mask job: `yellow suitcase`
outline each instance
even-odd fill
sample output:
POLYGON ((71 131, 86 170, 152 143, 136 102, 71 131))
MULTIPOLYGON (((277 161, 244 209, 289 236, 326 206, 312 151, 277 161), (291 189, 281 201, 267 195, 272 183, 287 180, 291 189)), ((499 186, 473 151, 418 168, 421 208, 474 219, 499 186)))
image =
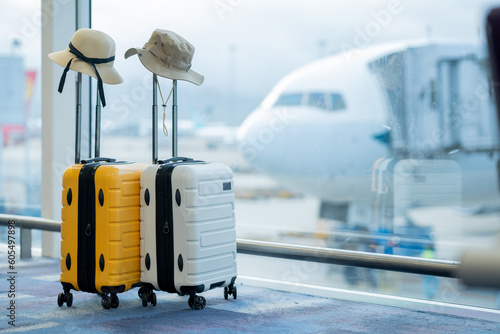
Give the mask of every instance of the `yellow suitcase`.
POLYGON ((75 290, 99 294, 102 298, 102 306, 107 309, 118 307, 119 301, 117 294, 128 290, 135 284, 140 283, 140 177, 143 170, 147 165, 127 162, 117 162, 113 159, 99 157, 100 153, 100 101, 98 93, 96 105, 95 158, 80 161, 81 117, 81 90, 82 74, 78 72, 77 87, 75 150, 75 164, 67 169, 63 175, 61 239, 61 274, 60 279, 64 293, 59 293, 57 302, 60 307, 65 303, 69 308, 73 302, 71 290, 75 290))
POLYGON ((61 307, 65 301, 68 307, 72 305, 73 298, 70 292, 71 289, 102 295, 102 304, 103 308, 118 307, 119 301, 117 294, 128 290, 140 281, 140 178, 143 169, 148 165, 135 163, 119 162, 105 158, 93 158, 71 166, 65 172, 63 178, 61 239, 61 274, 60 278, 64 292, 59 294, 58 303, 61 307))
MULTIPOLYGON (((75 164, 67 169, 63 175, 61 239, 61 274, 60 279, 64 292, 58 295, 58 306, 65 304, 69 307, 73 302, 73 297, 70 291, 75 290, 99 294, 102 298, 102 306, 107 309, 118 307, 119 301, 117 294, 128 290, 140 281, 140 176, 146 164, 118 162, 113 159, 100 158, 100 136, 101 100, 105 106, 103 83, 110 83, 100 77, 98 71, 100 64, 113 61, 114 56, 104 59, 88 58, 71 50, 77 61, 73 62, 74 57, 68 62, 61 78, 58 91, 62 92, 67 70, 77 70, 76 98, 75 164), (92 76, 95 72, 98 81, 96 103, 95 130, 95 159, 80 160, 82 104, 82 72, 92 76), (77 62, 87 62, 95 71, 86 71, 86 67, 71 67, 77 62)), ((81 37, 79 43, 85 45, 89 50, 104 37, 113 47, 108 52, 114 53, 114 43, 110 37, 101 32, 87 30, 75 32, 81 37)), ((121 82, 117 78, 112 84, 121 82)))

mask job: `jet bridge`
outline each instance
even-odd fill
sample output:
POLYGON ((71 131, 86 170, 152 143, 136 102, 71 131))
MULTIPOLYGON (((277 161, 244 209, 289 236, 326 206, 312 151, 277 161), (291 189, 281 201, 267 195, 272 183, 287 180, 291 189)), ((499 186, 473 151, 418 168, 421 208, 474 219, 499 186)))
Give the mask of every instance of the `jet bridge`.
MULTIPOLYGON (((498 203, 499 187, 497 174, 499 143, 498 120, 491 87, 486 49, 472 45, 434 44, 407 48, 381 57, 369 63, 369 67, 386 101, 388 114, 386 127, 388 131, 387 142, 390 148, 391 158, 378 161, 374 164, 372 189, 375 195, 374 206, 374 222, 378 229, 391 233, 420 235, 411 229, 417 227, 407 215, 409 209, 436 206, 459 206, 479 203, 486 205, 493 202, 498 203)), ((420 246, 433 244, 432 240, 424 239, 420 246)), ((419 226, 422 233, 427 226, 419 226)), ((430 229, 424 234, 429 238, 430 229)))
POLYGON ((499 149, 497 118, 491 88, 486 50, 478 46, 436 44, 418 47, 414 47, 379 58, 369 64, 369 68, 375 75, 375 79, 385 94, 389 112, 388 122, 389 134, 389 142, 393 158, 415 158, 420 159, 444 157, 459 150, 463 152, 487 152, 491 154, 499 149))

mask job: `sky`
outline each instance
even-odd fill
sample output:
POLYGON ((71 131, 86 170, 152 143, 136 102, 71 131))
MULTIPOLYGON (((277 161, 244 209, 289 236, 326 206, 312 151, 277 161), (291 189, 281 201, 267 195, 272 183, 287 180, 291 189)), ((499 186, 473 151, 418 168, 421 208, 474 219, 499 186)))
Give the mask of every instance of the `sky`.
MULTIPOLYGON (((237 125, 258 105, 281 78, 295 69, 317 59, 353 48, 363 48, 390 41, 425 38, 434 39, 449 39, 467 42, 484 42, 484 19, 487 9, 495 5, 500 6, 500 1, 474 0, 361 0, 351 1, 303 0, 144 0, 140 1, 122 0, 93 0, 92 27, 107 33, 115 40, 117 48, 115 66, 125 79, 124 84, 105 87, 110 110, 102 116, 115 118, 126 108, 128 121, 149 118, 150 98, 145 95, 150 74, 136 57, 125 60, 123 55, 129 47, 142 47, 156 28, 175 31, 196 47, 192 68, 205 76, 205 82, 199 87, 186 82, 179 83, 179 109, 181 118, 194 118, 209 122, 224 122, 230 125, 237 125)), ((40 0, 11 1, 0 0, 0 54, 12 54, 12 41, 15 36, 24 36, 23 43, 16 52, 24 56, 27 69, 40 68, 40 0)), ((159 83, 165 93, 169 90, 171 82, 163 78, 159 83)))

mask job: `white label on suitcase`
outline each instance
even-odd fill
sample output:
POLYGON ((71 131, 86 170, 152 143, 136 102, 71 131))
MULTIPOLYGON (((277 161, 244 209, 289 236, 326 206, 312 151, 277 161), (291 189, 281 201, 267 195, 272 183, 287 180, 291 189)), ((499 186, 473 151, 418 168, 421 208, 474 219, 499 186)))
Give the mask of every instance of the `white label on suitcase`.
POLYGON ((218 194, 227 191, 232 191, 233 187, 232 182, 226 174, 225 177, 214 181, 201 181, 199 185, 199 194, 202 195, 218 194))

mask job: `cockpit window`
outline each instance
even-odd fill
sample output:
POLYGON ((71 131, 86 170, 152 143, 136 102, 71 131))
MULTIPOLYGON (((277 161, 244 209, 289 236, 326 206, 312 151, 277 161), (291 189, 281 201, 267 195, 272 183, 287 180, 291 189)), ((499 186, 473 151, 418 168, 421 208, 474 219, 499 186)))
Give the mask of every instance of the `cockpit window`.
POLYGON ((345 104, 343 99, 341 95, 337 93, 325 93, 314 92, 310 93, 305 93, 301 94, 297 93, 289 94, 285 94, 281 95, 275 103, 274 106, 298 106, 305 105, 317 108, 324 110, 332 111, 345 109, 345 104))
POLYGON ((330 94, 330 95, 332 102, 331 106, 331 110, 338 110, 345 109, 346 107, 343 99, 341 95, 339 94, 330 94))
POLYGON ((325 94, 319 93, 311 93, 310 95, 309 93, 309 98, 308 105, 311 106, 323 109, 329 109, 328 107, 328 103, 325 94))
POLYGON ((282 94, 275 103, 274 106, 298 106, 302 104, 303 96, 302 94, 282 94))

